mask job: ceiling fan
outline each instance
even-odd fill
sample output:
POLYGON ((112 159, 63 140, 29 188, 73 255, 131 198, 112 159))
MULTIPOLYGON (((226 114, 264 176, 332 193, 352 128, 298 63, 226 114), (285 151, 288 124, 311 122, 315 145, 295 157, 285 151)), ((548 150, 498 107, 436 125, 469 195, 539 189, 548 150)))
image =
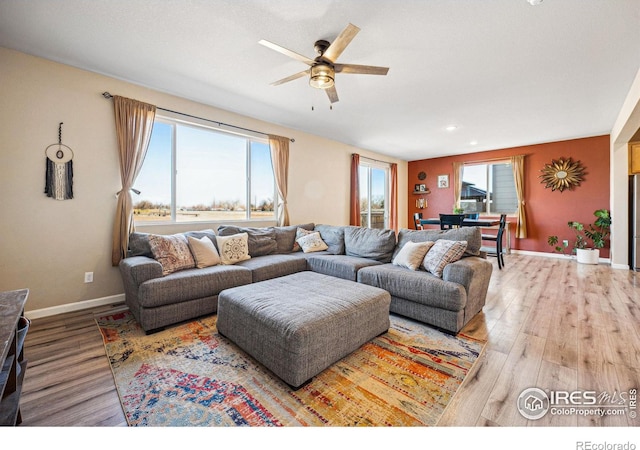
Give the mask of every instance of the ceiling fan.
POLYGON ((319 55, 315 59, 311 59, 278 45, 265 40, 259 40, 260 44, 306 64, 311 67, 307 69, 270 84, 276 86, 309 75, 309 86, 325 90, 331 103, 339 102, 335 84, 335 73, 381 75, 386 75, 389 69, 388 67, 383 67, 349 64, 339 64, 335 62, 360 30, 357 26, 349 23, 332 44, 325 40, 315 41, 314 48, 319 55))

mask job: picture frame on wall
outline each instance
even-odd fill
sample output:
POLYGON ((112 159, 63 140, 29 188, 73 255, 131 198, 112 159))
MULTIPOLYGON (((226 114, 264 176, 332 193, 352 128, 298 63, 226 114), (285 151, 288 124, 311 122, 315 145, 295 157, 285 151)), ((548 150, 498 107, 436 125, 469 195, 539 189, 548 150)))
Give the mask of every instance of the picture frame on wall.
POLYGON ((439 175, 438 178, 438 188, 448 188, 449 186, 449 176, 447 175, 439 175))
POLYGON ((419 192, 420 190, 420 186, 422 185, 418 184, 415 184, 414 187, 414 192, 419 192))
POLYGON ((420 184, 419 187, 419 191, 422 192, 426 192, 426 185, 424 184, 420 184))

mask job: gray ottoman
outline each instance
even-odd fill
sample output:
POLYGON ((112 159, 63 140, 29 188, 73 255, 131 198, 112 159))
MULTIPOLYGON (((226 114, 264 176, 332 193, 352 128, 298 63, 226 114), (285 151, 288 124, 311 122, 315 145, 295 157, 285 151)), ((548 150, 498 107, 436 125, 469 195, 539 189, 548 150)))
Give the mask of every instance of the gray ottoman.
POLYGON ((236 344, 291 386, 297 388, 334 363, 351 353, 376 336, 387 331, 390 325, 389 315, 390 297, 389 293, 379 288, 308 271, 225 290, 219 294, 217 325, 218 331, 236 344))

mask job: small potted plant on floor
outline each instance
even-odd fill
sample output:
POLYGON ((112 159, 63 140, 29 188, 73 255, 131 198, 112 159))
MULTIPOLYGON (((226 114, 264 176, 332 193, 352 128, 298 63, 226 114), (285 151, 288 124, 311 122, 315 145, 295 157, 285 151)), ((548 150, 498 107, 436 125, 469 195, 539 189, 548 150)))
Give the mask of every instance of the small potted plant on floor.
MULTIPOLYGON (((575 238, 573 250, 579 263, 590 264, 598 264, 599 259, 600 249, 604 247, 610 235, 611 220, 609 211, 605 209, 600 209, 593 212, 596 219, 592 224, 585 225, 576 221, 569 221, 568 226, 575 232, 575 238)), ((562 245, 558 245, 559 241, 557 236, 548 236, 548 243, 553 247, 555 251, 565 254, 569 242, 564 240, 562 245)))

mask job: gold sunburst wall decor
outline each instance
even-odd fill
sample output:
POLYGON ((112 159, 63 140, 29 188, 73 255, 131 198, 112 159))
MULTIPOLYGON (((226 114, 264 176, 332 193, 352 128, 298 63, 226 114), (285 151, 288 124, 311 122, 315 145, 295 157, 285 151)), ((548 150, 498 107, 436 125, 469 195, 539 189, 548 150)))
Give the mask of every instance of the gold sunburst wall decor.
POLYGON ((552 160, 550 164, 545 164, 544 168, 541 170, 542 174, 540 177, 542 179, 541 183, 545 184, 545 188, 551 188, 552 191, 558 190, 561 192, 567 189, 571 190, 580 185, 584 178, 585 170, 580 161, 574 161, 570 158, 561 158, 557 160, 552 160))

